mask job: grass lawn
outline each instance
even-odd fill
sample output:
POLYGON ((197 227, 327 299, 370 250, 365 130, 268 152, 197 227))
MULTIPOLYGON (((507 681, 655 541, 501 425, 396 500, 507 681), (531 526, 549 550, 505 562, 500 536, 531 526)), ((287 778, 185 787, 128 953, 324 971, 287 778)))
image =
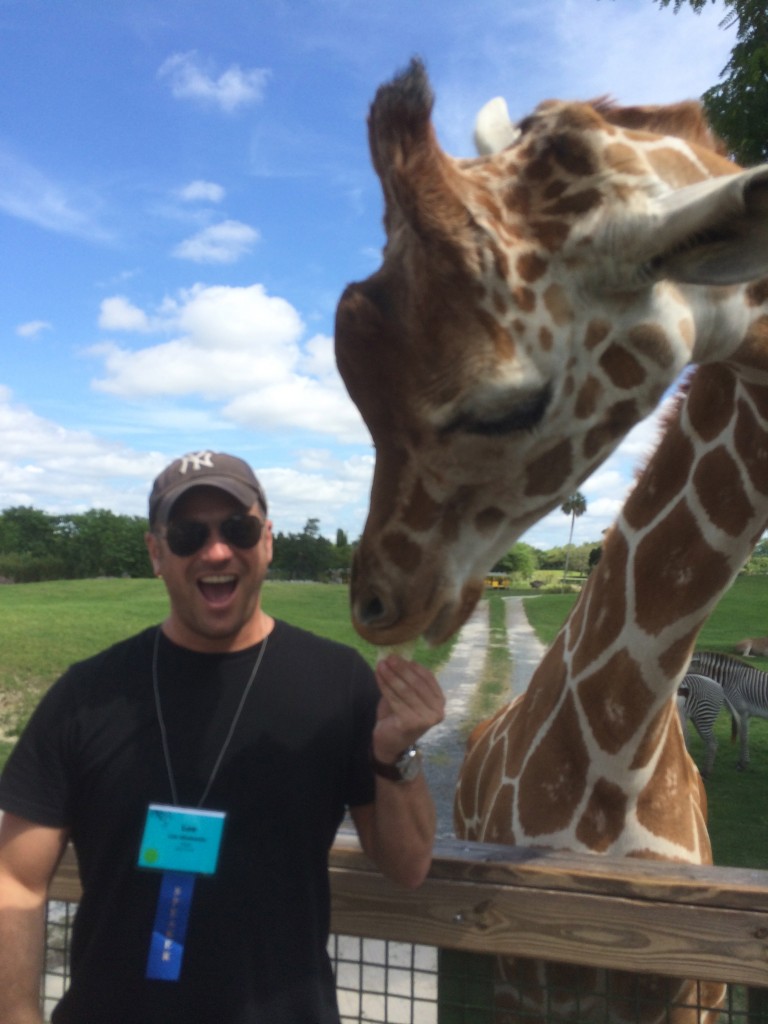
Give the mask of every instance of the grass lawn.
MULTIPOLYGON (((168 603, 161 581, 104 579, 0 586, 0 613, 4 656, 0 665, 0 766, 4 761, 13 741, 42 694, 68 665, 163 619, 168 603)), ((707 785, 710 810, 709 818, 716 863, 768 869, 768 803, 763 799, 768 789, 768 721, 753 718, 750 725, 751 766, 747 772, 735 772, 736 751, 730 741, 730 717, 723 711, 716 727, 719 747, 713 775, 707 785)), ((350 624, 347 587, 330 584, 268 582, 264 589, 264 607, 275 616, 357 648, 372 665, 378 650, 360 639, 350 624)), ((741 577, 721 601, 702 632, 699 647, 731 652, 734 643, 746 636, 768 635, 768 577, 741 577)), ((479 699, 490 703, 477 709, 479 718, 488 713, 497 698, 499 680, 508 670, 507 651, 493 636, 503 631, 500 596, 491 594, 491 639, 479 699)), ((535 629, 545 643, 551 642, 575 601, 574 595, 534 595, 526 589, 526 610, 535 629)), ((450 643, 432 650, 419 643, 416 659, 436 669, 450 654, 450 643)), ((701 764, 702 743, 691 728, 691 752, 701 764)), ((754 663, 768 670, 768 659, 754 659, 754 663)))
MULTIPOLYGON (((0 766, 4 762, 13 740, 46 689, 70 664, 162 620, 168 607, 164 585, 157 579, 99 579, 0 586, 0 619, 3 641, 3 658, 0 664, 0 766)), ((370 664, 374 664, 379 651, 361 639, 350 625, 348 587, 337 584, 266 582, 263 593, 263 605, 270 614, 358 649, 370 664)), ((432 649, 419 642, 414 657, 433 669, 448 657, 452 641, 432 649)))
MULTIPOLYGON (((722 711, 715 726, 718 750, 713 773, 707 784, 709 811, 709 830, 713 845, 715 864, 768 869, 768 750, 768 720, 756 718, 750 719, 750 768, 743 772, 734 770, 739 748, 731 743, 731 719, 727 711, 722 711)), ((698 648, 733 654, 734 644, 745 637, 768 635, 768 577, 758 576, 739 577, 717 606, 702 630, 697 643, 698 648)), ((542 640, 551 643, 576 599, 571 595, 541 595, 525 603, 529 620, 542 640)), ((704 748, 693 727, 689 725, 690 750, 698 764, 703 764, 704 748)), ((768 669, 768 658, 755 658, 748 661, 761 669, 768 669)))

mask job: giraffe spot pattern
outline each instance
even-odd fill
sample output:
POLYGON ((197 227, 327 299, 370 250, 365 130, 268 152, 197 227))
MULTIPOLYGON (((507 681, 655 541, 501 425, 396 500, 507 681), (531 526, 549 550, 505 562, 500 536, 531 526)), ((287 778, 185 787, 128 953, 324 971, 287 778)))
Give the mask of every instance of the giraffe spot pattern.
POLYGON ((691 816, 680 813, 680 792, 690 788, 685 773, 686 761, 677 745, 666 743, 661 749, 658 760, 651 778, 638 797, 636 810, 638 821, 652 834, 675 842, 692 853, 696 848, 698 833, 691 816))
POLYGON ((589 189, 569 195, 563 196, 555 202, 544 208, 543 213, 552 216, 582 215, 602 202, 602 195, 595 189, 589 189))
POLYGON ((506 518, 506 512, 497 507, 488 507, 480 512, 475 516, 474 523, 475 528, 478 534, 482 536, 494 532, 497 528, 506 518))
MULTIPOLYGON (((768 434, 748 403, 742 400, 738 404, 738 414, 734 429, 734 445, 737 456, 745 468, 752 486, 759 494, 768 494, 768 434)), ((746 388, 750 395, 765 415, 768 402, 768 393, 766 389, 746 388)))
POLYGON ((562 488, 564 482, 571 474, 573 462, 572 445, 570 439, 565 439, 554 446, 527 466, 525 473, 525 495, 530 497, 555 493, 562 488))
POLYGON ((537 735, 553 713, 556 707, 566 683, 566 674, 562 659, 564 640, 561 633, 545 657, 546 664, 552 666, 548 678, 548 686, 544 689, 531 694, 531 699, 516 703, 510 707, 510 713, 505 722, 509 746, 506 761, 506 775, 510 778, 517 778, 522 770, 525 747, 523 743, 515 741, 516 735, 537 735))
POLYGON ((520 778, 518 805, 521 826, 527 838, 554 832, 569 826, 574 806, 582 799, 590 757, 581 733, 573 696, 570 692, 565 697, 561 706, 543 737, 529 756, 520 778))
POLYGON ((704 441, 712 441, 728 429, 732 419, 735 405, 735 382, 732 374, 724 374, 721 368, 702 366, 696 374, 695 385, 691 388, 686 405, 686 412, 692 428, 704 441))
POLYGON ((599 364, 608 377, 610 381, 616 388, 625 390, 636 388, 645 380, 646 372, 637 359, 622 346, 614 343, 608 346, 599 358, 599 364))
POLYGON ((608 410, 603 421, 588 431, 585 437, 582 450, 586 459, 590 460, 601 453, 608 446, 612 447, 617 440, 624 436, 639 419, 637 405, 634 399, 622 402, 617 402, 608 410))
POLYGON ((579 390, 574 406, 574 414, 577 419, 584 419, 593 415, 597 408, 598 403, 602 396, 602 387, 599 381, 595 377, 590 375, 584 382, 579 390))
POLYGON ((405 572, 414 572, 419 566, 422 560, 422 550, 420 546, 411 540, 402 532, 388 533, 383 539, 382 543, 387 560, 405 572))
POLYGON ((633 148, 622 142, 615 142, 607 145, 603 151, 603 158, 608 166, 626 175, 638 176, 647 174, 648 166, 644 159, 633 148))
POLYGON ((748 285, 746 291, 746 295, 749 305, 756 307, 761 306, 768 301, 768 278, 763 278, 748 285))
POLYGON ((596 783, 585 810, 576 826, 576 838, 591 850, 598 852, 606 852, 624 830, 627 805, 627 797, 620 787, 602 777, 596 783))
POLYGON ((441 508, 440 504, 433 499, 426 490, 420 478, 415 481, 414 487, 407 505, 403 518, 405 525, 417 532, 422 532, 431 528, 439 520, 441 508))
POLYGON ((658 457, 653 460, 646 469, 644 476, 643 490, 641 494, 631 494, 623 510, 624 517, 631 528, 636 531, 645 529, 656 516, 658 509, 670 506, 678 496, 680 488, 680 480, 688 477, 695 458, 695 451, 692 443, 682 432, 677 423, 671 423, 667 429, 670 439, 674 439, 674 452, 670 460, 665 460, 658 457))
POLYGON ((568 298, 563 288, 557 284, 550 284, 544 292, 543 297, 546 308, 556 326, 563 326, 569 323, 573 316, 573 311, 568 298))
POLYGON ((585 337, 585 347, 587 351, 591 351, 604 341, 611 331, 611 325, 603 320, 595 319, 597 320, 591 320, 587 326, 585 337))
POLYGON ((642 735, 634 754, 630 767, 634 771, 645 768, 649 763, 662 742, 669 727, 669 719, 670 705, 666 701, 651 718, 642 735))
POLYGON ((696 162, 677 148, 669 147, 660 147, 646 150, 647 158, 654 172, 674 187, 681 187, 699 179, 700 172, 696 162))
POLYGON ((657 635, 669 625, 668 608, 673 607, 678 618, 694 614, 716 589, 725 588, 731 576, 730 564, 726 555, 710 546, 703 538, 697 520, 684 501, 680 501, 664 518, 643 537, 637 547, 634 563, 634 584, 636 596, 636 624, 651 635, 657 635), (660 588, 666 597, 663 603, 657 599, 660 588))
POLYGON ((585 677, 577 686, 578 695, 593 736, 600 748, 609 754, 614 755, 619 752, 637 731, 638 723, 643 721, 653 704, 654 697, 644 680, 638 664, 628 651, 622 649, 612 656, 599 668, 585 677))
POLYGON ((529 284, 533 284, 543 276, 547 269, 548 263, 538 253, 532 252, 526 252, 519 256, 516 263, 516 269, 517 273, 523 280, 529 284))
POLYGON ((744 532, 755 513, 755 509, 744 491, 739 467, 733 457, 724 447, 720 446, 701 457, 696 467, 693 478, 702 506, 712 522, 729 535, 737 537, 744 532))
POLYGON ((632 328, 627 333, 628 340, 632 349, 641 354, 661 368, 666 369, 672 366, 674 362, 674 356, 669 338, 665 330, 659 325, 645 323, 632 328))
POLYGON ((579 602, 572 617, 569 630, 569 649, 573 650, 572 673, 579 675, 617 640, 626 622, 626 577, 629 549, 626 539, 615 528, 605 542, 603 556, 594 570, 595 584, 590 595, 590 600, 579 602))

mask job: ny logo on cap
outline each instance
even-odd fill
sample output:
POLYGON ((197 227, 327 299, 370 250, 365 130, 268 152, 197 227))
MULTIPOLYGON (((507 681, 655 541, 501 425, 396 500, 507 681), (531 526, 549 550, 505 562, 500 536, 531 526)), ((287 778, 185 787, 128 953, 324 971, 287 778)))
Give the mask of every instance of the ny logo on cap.
POLYGON ((179 472, 184 475, 189 468, 194 471, 198 471, 204 468, 214 468, 213 463, 213 454, 210 450, 199 452, 186 454, 180 458, 179 472))

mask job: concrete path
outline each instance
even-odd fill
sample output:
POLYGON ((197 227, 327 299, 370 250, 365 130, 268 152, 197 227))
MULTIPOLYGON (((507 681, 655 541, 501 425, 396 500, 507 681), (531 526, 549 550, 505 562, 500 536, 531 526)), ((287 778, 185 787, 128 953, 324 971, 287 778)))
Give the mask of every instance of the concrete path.
POLYGON ((512 660, 511 696, 515 697, 525 691, 532 675, 542 658, 546 649, 536 635, 529 623, 524 608, 524 602, 535 598, 510 597, 505 599, 506 609, 508 646, 512 660))
MULTIPOLYGON (((461 729, 474 691, 481 679, 489 636, 487 602, 481 602, 460 632, 449 660, 437 674, 446 696, 446 716, 444 721, 424 737, 422 744, 425 753, 426 771, 438 813, 438 838, 453 837, 452 810, 454 790, 465 747, 465 736, 461 729)), ((510 699, 524 691, 545 649, 528 623, 523 604, 527 598, 505 597, 508 645, 512 663, 510 686, 510 699)))

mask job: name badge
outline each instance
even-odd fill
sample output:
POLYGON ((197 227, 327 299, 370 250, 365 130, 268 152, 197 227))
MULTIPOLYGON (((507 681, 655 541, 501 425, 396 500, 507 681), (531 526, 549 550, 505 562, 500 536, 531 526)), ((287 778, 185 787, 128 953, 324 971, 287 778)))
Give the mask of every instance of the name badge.
POLYGON ((148 809, 144 831, 140 846, 138 861, 138 867, 174 872, 187 872, 212 876, 216 870, 225 818, 224 812, 151 804, 148 809))

